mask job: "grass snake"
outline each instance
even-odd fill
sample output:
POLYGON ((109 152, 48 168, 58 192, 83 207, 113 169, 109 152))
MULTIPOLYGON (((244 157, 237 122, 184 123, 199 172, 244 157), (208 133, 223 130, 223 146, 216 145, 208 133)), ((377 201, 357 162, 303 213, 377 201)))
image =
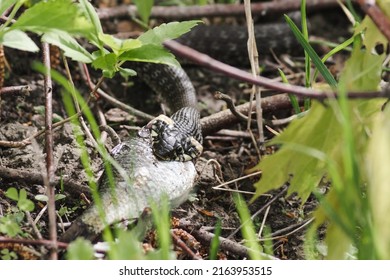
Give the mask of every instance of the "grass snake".
MULTIPOLYGON (((80 235, 93 241, 106 226, 122 220, 138 218, 152 200, 159 203, 163 194, 168 196, 172 207, 178 206, 186 199, 193 186, 197 174, 192 159, 199 156, 202 139, 199 122, 199 113, 196 109, 196 99, 195 90, 188 76, 181 68, 160 64, 134 63, 132 66, 143 80, 155 91, 163 96, 173 112, 180 111, 171 118, 160 116, 147 125, 135 136, 113 148, 111 154, 128 176, 123 176, 120 170, 113 168, 115 188, 111 189, 107 175, 103 174, 99 182, 99 191, 101 198, 101 208, 104 213, 104 222, 100 214, 99 209, 94 203, 79 217, 73 222, 71 226, 62 236, 59 240, 68 242, 80 235), (159 139, 162 134, 167 134, 168 140, 159 139), (175 159, 170 161, 160 159, 175 159), (169 133, 173 134, 170 139, 169 133)), ((212 27, 200 26, 179 40, 189 42, 191 46, 220 60, 233 64, 248 61, 246 47, 247 36, 245 27, 220 26, 212 27)), ((256 27, 255 34, 260 49, 266 52, 270 49, 279 50, 291 49, 295 41, 286 25, 271 24, 256 27)))

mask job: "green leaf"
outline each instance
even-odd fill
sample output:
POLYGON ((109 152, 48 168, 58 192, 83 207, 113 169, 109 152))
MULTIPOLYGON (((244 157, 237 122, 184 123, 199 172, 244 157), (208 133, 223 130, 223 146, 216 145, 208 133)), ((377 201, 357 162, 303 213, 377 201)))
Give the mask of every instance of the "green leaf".
POLYGON ((12 187, 10 188, 8 188, 5 194, 7 197, 15 201, 18 201, 19 200, 19 196, 18 191, 16 188, 12 187))
POLYGON ((389 165, 390 167, 390 124, 389 120, 390 116, 390 107, 386 106, 385 110, 380 115, 376 121, 374 128, 372 132, 372 136, 366 156, 366 164, 367 176, 369 184, 368 191, 368 195, 372 211, 372 219, 374 230, 375 249, 381 259, 390 259, 390 220, 386 218, 388 213, 390 213, 390 189, 388 185, 390 178, 389 165))
POLYGON ((141 41, 137 39, 130 39, 122 40, 114 37, 114 36, 107 34, 100 33, 99 35, 99 39, 113 50, 116 55, 119 55, 124 52, 133 49, 141 47, 142 45, 141 41))
POLYGON ((25 189, 21 189, 19 193, 19 201, 22 200, 26 200, 27 198, 27 193, 25 189))
POLYGON ((331 87, 335 88, 337 87, 337 83, 333 76, 322 61, 315 51, 311 46, 297 26, 294 23, 286 14, 285 16, 286 22, 287 22, 295 36, 304 49, 311 59, 318 70, 322 75, 326 81, 331 87))
POLYGON ((38 47, 30 37, 24 32, 20 30, 10 30, 6 32, 5 32, 0 41, 4 46, 24 51, 35 52, 39 51, 38 47))
POLYGON ((39 201, 46 202, 49 200, 47 195, 35 195, 34 198, 39 201))
POLYGON ((137 10, 141 18, 144 23, 148 23, 150 14, 154 3, 154 0, 133 0, 134 4, 137 6, 137 10))
POLYGON ((90 260, 94 259, 94 252, 93 247, 90 241, 86 240, 83 238, 78 237, 78 238, 69 245, 67 251, 66 256, 68 260, 90 260))
POLYGON ((0 14, 2 14, 10 7, 15 4, 18 0, 1 0, 0 3, 0 14))
POLYGON ((14 219, 11 218, 13 217, 11 214, 10 216, 0 217, 0 232, 9 236, 9 237, 13 237, 20 233, 21 231, 21 229, 17 222, 16 223, 14 219))
POLYGON ((33 211, 35 207, 34 203, 31 200, 27 199, 20 199, 18 202, 17 206, 23 211, 33 211))
POLYGON ((147 44, 142 46, 139 48, 124 52, 119 58, 120 60, 146 62, 167 64, 179 67, 181 66, 171 53, 161 46, 151 44, 147 44))
POLYGON ((119 67, 120 75, 125 78, 132 77, 132 76, 136 76, 137 74, 134 70, 126 68, 119 67))
POLYGON ((94 68, 103 70, 104 76, 107 77, 112 78, 117 70, 118 56, 114 53, 109 53, 107 54, 99 57, 91 63, 94 68))
POLYGON ((166 40, 175 39, 188 32, 201 21, 195 20, 190 21, 176 22, 172 22, 165 24, 165 23, 150 30, 141 35, 138 39, 144 44, 153 44, 158 45, 162 44, 162 42, 166 40))
POLYGON ((261 180, 255 184, 256 190, 256 197, 262 193, 278 188, 288 181, 292 175, 288 194, 295 192, 305 201, 318 184, 326 171, 327 164, 323 161, 337 154, 339 147, 339 136, 341 133, 341 126, 335 117, 332 108, 313 101, 312 107, 305 117, 293 121, 287 128, 287 129, 273 140, 271 144, 282 144, 281 148, 274 154, 263 159, 260 163, 257 168, 263 171, 261 180))
POLYGON ((103 48, 103 44, 101 42, 98 38, 99 34, 103 33, 103 29, 98 15, 94 7, 86 0, 80 0, 80 4, 79 2, 80 7, 88 21, 88 22, 92 23, 92 29, 89 34, 88 33, 86 37, 90 39, 95 45, 101 49, 103 48))
POLYGON ((66 56, 76 61, 79 61, 85 63, 91 63, 93 59, 92 55, 86 50, 68 33, 60 30, 57 30, 53 32, 48 32, 43 35, 41 40, 43 41, 56 46, 63 50, 65 55, 66 56))
POLYGON ((47 1, 41 1, 25 11, 10 28, 40 33, 49 31, 55 29, 66 31, 73 34, 82 34, 87 35, 92 31, 92 26, 82 14, 81 11, 76 4, 74 4, 72 0, 51 0, 47 1))
POLYGON ((66 195, 62 194, 56 194, 55 197, 55 201, 58 201, 63 199, 66 198, 66 195))

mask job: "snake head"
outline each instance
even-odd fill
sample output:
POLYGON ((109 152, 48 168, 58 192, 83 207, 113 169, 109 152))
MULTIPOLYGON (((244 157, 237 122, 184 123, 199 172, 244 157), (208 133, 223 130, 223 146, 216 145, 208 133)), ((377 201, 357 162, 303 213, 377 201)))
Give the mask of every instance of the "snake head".
POLYGON ((193 160, 201 154, 203 150, 202 145, 193 137, 183 132, 180 128, 176 126, 174 121, 163 115, 161 115, 152 121, 146 126, 150 128, 152 140, 152 146, 154 154, 160 159, 170 161, 181 161, 181 162, 193 160))

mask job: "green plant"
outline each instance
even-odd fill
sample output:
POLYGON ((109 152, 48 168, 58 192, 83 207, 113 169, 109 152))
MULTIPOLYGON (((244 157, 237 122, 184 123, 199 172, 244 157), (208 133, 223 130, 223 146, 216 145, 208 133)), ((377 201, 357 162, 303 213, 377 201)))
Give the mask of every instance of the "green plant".
MULTIPOLYGON (((319 199, 319 208, 314 212, 315 221, 307 233, 306 250, 308 259, 318 257, 324 254, 329 259, 357 258, 362 259, 388 258, 389 244, 388 223, 382 220, 389 208, 390 203, 382 182, 386 182, 387 172, 380 168, 383 164, 383 157, 387 152, 387 127, 384 121, 389 112, 380 110, 386 100, 380 99, 348 100, 345 95, 347 91, 368 91, 377 89, 381 80, 382 66, 386 54, 376 54, 372 51, 378 43, 387 46, 387 41, 368 17, 356 27, 354 35, 347 43, 353 42, 353 50, 338 81, 334 80, 298 29, 287 19, 292 28, 317 68, 331 87, 337 89, 339 100, 330 99, 322 103, 314 101, 308 114, 290 124, 281 134, 271 141, 270 145, 277 145, 281 148, 275 153, 265 158, 256 168, 263 171, 261 180, 255 184, 257 191, 256 197, 260 194, 280 186, 288 181, 290 186, 287 194, 297 193, 304 203, 312 192, 319 199), (330 191, 325 195, 317 192, 317 188, 324 178, 331 181, 330 191), (318 227, 326 225, 326 239, 320 245, 316 236, 318 227), (371 166, 375 164, 378 167, 374 170, 371 166), (368 169, 367 161, 371 163, 368 169)), ((383 9, 390 15, 390 8, 387 4, 383 9)))
POLYGON ((13 260, 18 258, 16 253, 12 251, 11 251, 8 249, 2 249, 0 252, 1 256, 1 259, 4 260, 13 260))
POLYGON ((25 189, 21 189, 19 192, 15 187, 14 189, 13 187, 8 189, 7 190, 5 194, 7 197, 17 202, 17 205, 20 210, 25 211, 30 211, 34 210, 35 207, 33 202, 29 199, 27 197, 27 193, 25 189))

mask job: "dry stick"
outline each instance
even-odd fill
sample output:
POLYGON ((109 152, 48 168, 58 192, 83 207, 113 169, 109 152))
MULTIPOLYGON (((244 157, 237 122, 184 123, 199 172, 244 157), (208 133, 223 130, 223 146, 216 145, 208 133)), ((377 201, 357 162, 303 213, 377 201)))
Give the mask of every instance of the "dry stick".
POLYGON ((387 39, 389 42, 390 40, 390 21, 377 5, 376 6, 375 1, 371 0, 357 0, 358 3, 365 13, 369 15, 378 28, 387 39))
MULTIPOLYGON (((78 118, 82 128, 85 134, 90 140, 95 148, 96 147, 99 146, 98 145, 96 140, 92 134, 84 120, 84 119, 81 112, 82 112, 80 105, 75 94, 73 80, 70 71, 67 61, 67 60, 64 54, 62 54, 64 64, 68 78, 69 83, 70 82, 72 90, 71 94, 76 110, 77 114, 79 115, 78 118)), ((100 83, 96 86, 100 86, 101 82, 100 83)), ((96 92, 94 90, 93 88, 92 92, 96 92)))
POLYGON ((58 259, 57 244, 57 237, 55 203, 55 187, 50 184, 51 180, 54 176, 54 167, 53 160, 54 162, 53 151, 53 142, 52 121, 53 117, 52 106, 52 82, 50 72, 50 52, 48 43, 42 43, 43 55, 43 63, 46 67, 44 78, 45 104, 45 142, 46 158, 47 174, 47 178, 48 204, 49 228, 49 235, 53 245, 50 249, 50 259, 58 259))
POLYGON ((19 93, 25 94, 31 91, 31 89, 29 85, 21 85, 17 86, 12 86, 4 87, 0 89, 0 95, 6 94, 10 94, 19 93))
MULTIPOLYGON (((259 58, 257 46, 255 38, 254 29, 254 25, 252 17, 251 9, 250 4, 250 0, 244 0, 245 12, 246 19, 247 23, 248 35, 248 43, 247 41, 248 52, 251 68, 252 75, 255 77, 259 74, 259 58)), ((257 125, 259 134, 260 150, 264 149, 263 145, 264 141, 263 121, 263 117, 261 105, 261 91, 259 85, 252 85, 251 102, 253 99, 254 94, 256 98, 256 109, 257 125)), ((251 111, 248 115, 247 130, 251 133, 251 111)), ((260 151, 256 151, 258 152, 259 159, 261 159, 261 155, 260 151)), ((254 141, 255 147, 258 147, 256 141, 254 141)))
MULTIPOLYGON (((201 119, 202 131, 205 136, 216 132, 223 128, 228 127, 237 122, 238 120, 229 109, 216 113, 210 116, 205 117, 201 119)), ((262 98, 261 106, 264 112, 272 112, 277 110, 281 110, 291 108, 291 102, 287 94, 280 94, 274 96, 266 97, 262 98)), ((236 111, 242 114, 248 114, 249 110, 249 102, 235 107, 236 111)), ((303 103, 303 99, 298 98, 299 102, 303 103)))
MULTIPOLYGON (((242 257, 245 258, 249 257, 248 253, 251 249, 246 247, 243 245, 239 244, 236 242, 220 236, 219 239, 219 249, 230 252, 234 254, 242 257)), ((215 236, 215 234, 214 234, 202 229, 198 229, 200 230, 195 230, 190 233, 198 240, 209 244, 211 243, 215 236)), ((260 252, 261 256, 267 259, 277 260, 278 259, 270 255, 260 252)))
MULTIPOLYGON (((150 18, 160 18, 171 21, 174 20, 194 19, 195 18, 221 16, 244 16, 244 5, 230 4, 213 4, 215 5, 196 6, 164 7, 154 6, 151 11, 150 18)), ((263 3, 253 3, 251 6, 252 12, 257 15, 278 15, 299 9, 301 4, 301 0, 290 1, 271 1, 263 3)), ((138 11, 134 5, 124 5, 110 8, 102 8, 97 11, 100 19, 109 19, 115 17, 126 17, 135 15, 138 11)), ((312 11, 332 7, 337 7, 338 3, 337 0, 312 0, 307 2, 307 9, 312 11)))
MULTIPOLYGON (((214 94, 214 98, 216 99, 225 101, 228 108, 229 108, 233 115, 235 115, 238 119, 244 121, 249 122, 251 121, 250 118, 238 111, 237 110, 231 97, 218 91, 217 90, 214 94)), ((250 101, 249 106, 248 115, 251 116, 252 110, 251 102, 250 101)))
POLYGON ((309 218, 297 224, 294 224, 287 227, 279 230, 272 233, 269 238, 264 238, 259 240, 262 241, 270 240, 277 239, 278 239, 289 236, 290 235, 298 231, 303 228, 309 224, 314 221, 314 218, 309 218), (282 234, 287 231, 290 231, 285 234, 282 234))
MULTIPOLYGON (((25 239, 18 239, 14 238, 0 237, 0 243, 14 243, 19 244, 38 245, 42 245, 51 248, 53 244, 52 240, 42 239, 37 240, 25 239)), ((59 240, 56 244, 58 248, 65 249, 68 247, 68 244, 63 242, 59 242, 59 240)))
POLYGON ((202 260, 202 258, 196 255, 177 235, 171 230, 170 232, 171 236, 173 239, 175 244, 181 248, 184 252, 194 260, 202 260))
MULTIPOLYGON (((258 85, 281 92, 291 93, 301 97, 306 97, 318 100, 322 100, 330 98, 336 98, 337 96, 336 92, 314 90, 309 88, 276 82, 268 78, 262 77, 260 76, 254 77, 250 74, 242 70, 216 60, 207 55, 197 51, 189 47, 183 45, 173 40, 164 41, 164 45, 176 55, 180 57, 185 58, 199 65, 242 81, 258 85)), ((348 92, 347 97, 351 99, 376 98, 386 98, 390 97, 390 89, 385 89, 382 91, 348 92)))

